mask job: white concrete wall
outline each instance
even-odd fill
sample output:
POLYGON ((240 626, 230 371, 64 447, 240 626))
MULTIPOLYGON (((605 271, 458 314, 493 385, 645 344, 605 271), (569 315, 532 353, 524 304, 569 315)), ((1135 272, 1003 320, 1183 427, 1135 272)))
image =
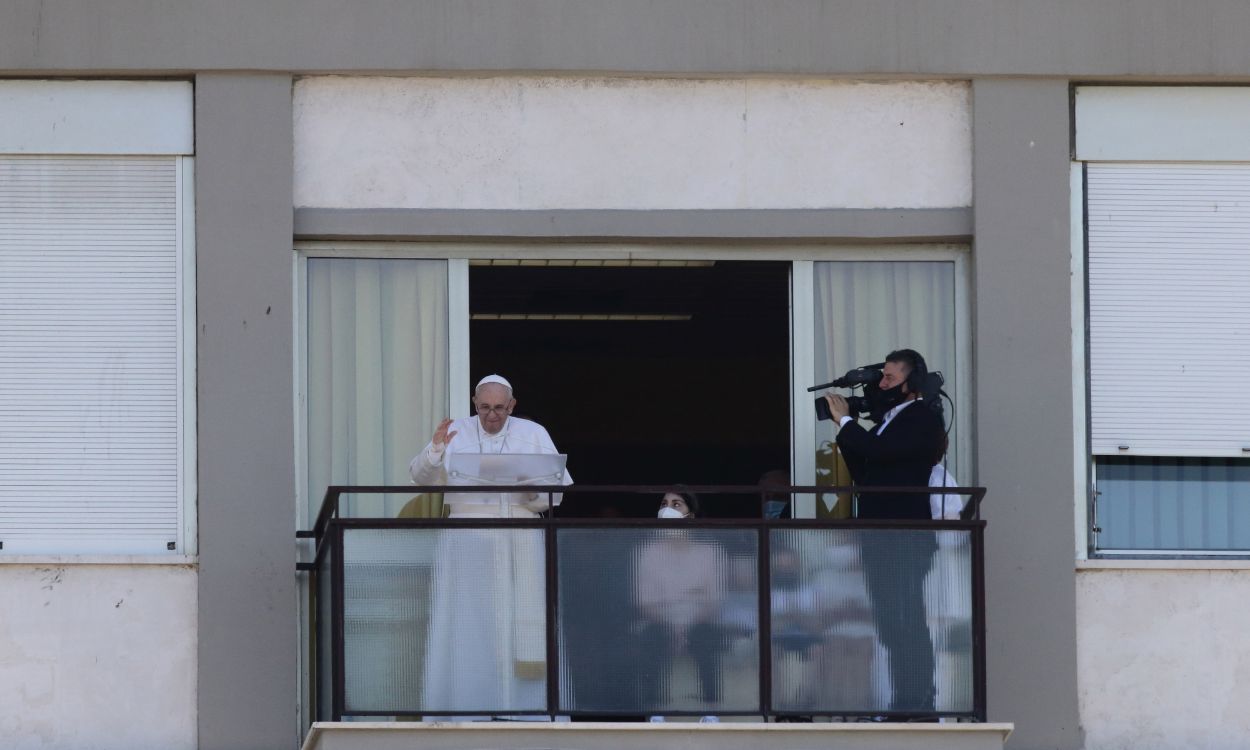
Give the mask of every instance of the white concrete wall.
POLYGON ((931 208, 971 205, 971 106, 969 85, 961 82, 876 82, 761 80, 653 80, 601 78, 435 78, 315 77, 297 81, 294 100, 295 206, 332 208, 655 209, 809 208, 931 208))
POLYGON ((189 566, 149 565, 44 565, 0 564, 0 695, 0 745, 7 749, 80 748, 129 750, 194 748, 196 744, 196 572, 189 566))
POLYGON ((1245 748, 1250 726, 1250 569, 1190 570, 1110 569, 1078 571, 1077 582, 1078 654, 1081 717, 1088 750, 1171 750, 1245 748))

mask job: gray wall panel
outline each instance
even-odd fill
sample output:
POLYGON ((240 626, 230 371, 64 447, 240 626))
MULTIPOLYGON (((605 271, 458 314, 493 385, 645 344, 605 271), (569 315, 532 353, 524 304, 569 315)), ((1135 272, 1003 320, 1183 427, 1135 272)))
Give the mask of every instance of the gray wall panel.
POLYGON ((201 748, 279 748, 296 746, 297 605, 295 584, 292 353, 292 181, 291 80, 289 76, 206 75, 196 81, 197 159, 197 222, 199 525, 200 532, 198 731, 201 748))
POLYGON ((294 227, 298 239, 363 239, 414 240, 436 238, 526 237, 531 238, 650 238, 673 239, 728 238, 811 238, 876 242, 897 241, 967 241, 971 238, 972 212, 966 208, 937 209, 653 210, 551 210, 409 209, 333 209, 297 208, 294 227))
POLYGON ((1009 748, 1079 748, 1082 742, 1077 703, 1076 627, 1072 491, 1074 430, 1071 385, 1068 152, 1068 85, 1058 81, 978 81, 974 81, 974 313, 976 434, 979 482, 988 488, 984 514, 988 521, 986 554, 989 718, 1017 723, 1009 748))
POLYGON ((1241 0, 1070 0, 986 2, 982 0, 684 0, 672 2, 601 0, 429 0, 401 4, 390 0, 232 0, 151 2, 147 0, 9 0, 0 6, 0 71, 173 71, 261 69, 290 71, 429 70, 626 71, 699 74, 744 73, 831 75, 890 74, 909 75, 1250 76, 1250 45, 1244 44, 1244 30, 1250 27, 1250 5, 1241 0))

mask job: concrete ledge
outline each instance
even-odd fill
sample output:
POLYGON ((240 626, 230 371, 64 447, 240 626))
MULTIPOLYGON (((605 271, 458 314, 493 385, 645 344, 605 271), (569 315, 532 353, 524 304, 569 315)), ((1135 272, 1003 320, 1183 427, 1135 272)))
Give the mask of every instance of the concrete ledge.
POLYGON ((1250 570, 1250 559, 1244 557, 1214 558, 1163 558, 1157 559, 1127 557, 1123 559, 1107 558, 1076 560, 1076 571, 1115 570, 1165 570, 1188 571, 1217 570, 1250 570))
POLYGON ((119 565, 123 566, 146 565, 181 566, 194 566, 198 564, 198 556, 177 554, 166 555, 88 554, 50 555, 16 554, 0 556, 0 566, 9 565, 35 565, 52 566, 75 565, 119 565))
POLYGON ((865 242, 969 242, 972 235, 972 209, 967 207, 936 209, 734 209, 700 210, 508 210, 477 209, 356 209, 300 208, 295 211, 294 228, 296 239, 379 240, 397 241, 442 238, 644 238, 681 239, 795 239, 850 240, 865 242))
POLYGON ((552 750, 654 750, 658 748, 678 748, 682 750, 797 750, 817 747, 838 750, 1001 750, 1015 725, 1008 723, 913 724, 829 723, 797 724, 728 722, 718 724, 660 723, 435 722, 429 723, 382 722, 315 723, 305 740, 302 750, 395 750, 417 748, 436 750, 507 750, 511 748, 542 748, 552 750))

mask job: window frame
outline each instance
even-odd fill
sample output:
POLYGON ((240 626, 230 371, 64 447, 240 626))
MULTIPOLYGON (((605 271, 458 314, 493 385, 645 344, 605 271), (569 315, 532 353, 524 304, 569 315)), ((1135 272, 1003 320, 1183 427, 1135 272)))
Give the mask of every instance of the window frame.
POLYGON ((424 252, 420 246, 400 247, 385 243, 327 243, 296 243, 292 270, 295 293, 293 301, 294 341, 293 352, 295 436, 296 506, 296 524, 299 529, 311 528, 316 514, 313 508, 320 503, 320 498, 311 497, 308 485, 308 429, 305 418, 306 396, 309 387, 307 361, 308 310, 307 267, 309 259, 338 258, 393 260, 407 259, 445 261, 447 265, 448 367, 447 371, 449 400, 445 407, 452 419, 467 416, 471 394, 468 387, 469 333, 468 260, 424 252))
MULTIPOLYGON (((966 462, 964 483, 974 485, 976 473, 972 434, 973 416, 970 269, 971 246, 963 243, 915 243, 887 245, 831 245, 791 244, 763 241, 752 247, 728 244, 626 243, 574 243, 466 242, 308 241, 293 242, 292 279, 294 283, 292 369, 294 382, 296 513, 297 529, 310 528, 306 461, 307 435, 303 409, 307 383, 307 308, 307 261, 311 258, 366 258, 447 260, 448 264, 448 342, 449 414, 454 418, 469 415, 469 261, 479 259, 632 261, 637 260, 788 260, 791 264, 790 393, 792 476, 815 476, 815 420, 809 391, 814 355, 807 345, 796 347, 795 341, 811 342, 814 329, 814 302, 813 263, 824 261, 949 261, 955 263, 956 353, 959 362, 958 387, 968 403, 955 411, 959 426, 959 449, 966 462)), ((299 722, 304 727, 312 698, 309 694, 307 647, 301 648, 299 722)), ((306 586, 299 587, 299 626, 301 643, 310 643, 307 615, 311 600, 306 586)), ((815 517, 815 497, 799 500, 797 516, 815 517)), ((311 542, 299 539, 302 557, 311 555, 311 542)))
MULTIPOLYGON (((1095 454, 1092 445, 1093 420, 1091 403, 1092 375, 1090 366, 1091 346, 1090 323, 1089 216, 1088 166, 1093 159, 1082 159, 1075 153, 1070 166, 1071 268, 1073 387, 1074 441, 1074 506, 1075 558, 1077 562, 1102 560, 1147 561, 1155 560, 1228 561, 1250 559, 1250 550, 1204 550, 1188 548, 1163 549, 1099 548, 1100 526, 1098 504, 1098 456, 1114 457, 1104 453, 1095 454)), ((1164 454, 1151 450, 1166 458, 1230 457, 1180 452, 1164 454)), ((1143 159, 1132 163, 1149 163, 1143 159)))
MULTIPOLYGON (((813 364, 810 348, 814 327, 814 262, 879 261, 953 262, 954 266, 957 375, 957 388, 967 402, 955 408, 959 455, 965 458, 960 481, 971 486, 977 474, 973 446, 972 355, 969 283, 971 246, 960 243, 901 243, 885 245, 820 245, 761 242, 756 245, 649 243, 562 243, 540 244, 509 242, 475 243, 356 241, 298 241, 294 243, 293 280, 295 284, 295 385, 297 501, 299 528, 307 528, 306 432, 301 409, 307 382, 304 342, 306 334, 306 264, 308 258, 410 258, 448 261, 448 289, 450 416, 467 416, 469 399, 469 261, 478 259, 631 261, 664 260, 789 261, 791 265, 790 306, 790 365, 791 468, 793 477, 815 476, 815 417, 810 407, 813 364)), ((815 517, 815 497, 801 499, 796 510, 800 517, 815 517)))
MULTIPOLYGON (((810 347, 795 347, 796 342, 813 342, 814 336, 815 293, 814 276, 816 262, 949 262, 953 264, 956 375, 954 383, 956 392, 963 395, 964 404, 956 404, 952 410, 956 452, 961 462, 958 481, 965 486, 974 486, 977 470, 972 430, 975 408, 972 402, 972 349, 970 316, 969 279, 971 248, 956 244, 918 244, 865 248, 830 248, 831 253, 811 260, 794 261, 792 279, 791 365, 794 376, 792 399, 792 449, 793 477, 816 477, 816 420, 810 404, 814 396, 807 391, 815 369, 814 354, 810 347)), ((798 498, 795 517, 816 517, 815 497, 798 498)))
POLYGON ((198 548, 196 261, 195 228, 194 83, 186 78, 158 80, 126 79, 10 79, 0 81, 0 93, 16 115, 0 135, 0 154, 39 157, 161 157, 174 159, 175 241, 175 326, 176 396, 176 520, 171 531, 175 550, 134 553, 55 545, 52 552, 0 550, 0 563, 111 564, 194 564, 198 548))
POLYGON ((35 563, 44 562, 89 564, 118 562, 167 565, 194 562, 198 552, 197 399, 196 278, 194 155, 155 154, 173 159, 175 172, 175 296, 176 423, 176 513, 174 549, 169 551, 133 552, 81 549, 67 543, 58 544, 58 549, 42 552, 0 549, 0 563, 35 563))

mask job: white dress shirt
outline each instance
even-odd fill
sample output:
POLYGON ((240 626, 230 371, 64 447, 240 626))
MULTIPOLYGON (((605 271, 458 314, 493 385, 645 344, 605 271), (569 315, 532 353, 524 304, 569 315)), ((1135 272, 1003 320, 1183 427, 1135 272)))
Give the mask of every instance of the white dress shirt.
MULTIPOLYGON (((876 431, 876 434, 881 434, 898 413, 908 406, 916 401, 922 400, 918 398, 903 402, 887 411, 882 421, 876 431)), ((839 421, 839 430, 854 419, 848 415, 842 417, 839 421)))

